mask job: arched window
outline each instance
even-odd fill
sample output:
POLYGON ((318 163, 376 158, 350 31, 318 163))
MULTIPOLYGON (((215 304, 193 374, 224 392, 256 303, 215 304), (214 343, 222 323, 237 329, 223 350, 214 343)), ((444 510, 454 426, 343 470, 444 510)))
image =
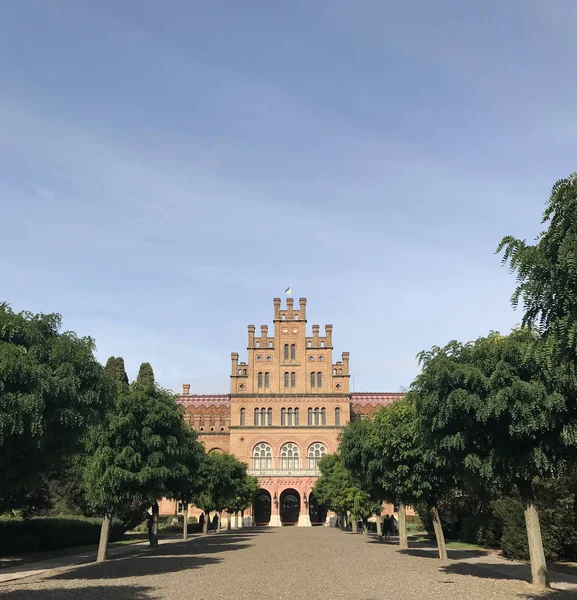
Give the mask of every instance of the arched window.
POLYGON ((259 424, 259 415, 260 413, 258 408, 255 408, 254 411, 254 426, 258 426, 259 424))
POLYGON ((315 372, 311 372, 311 379, 310 383, 311 387, 315 387, 316 379, 316 377, 315 372))
POLYGON ((245 426, 245 419, 246 413, 245 408, 241 408, 240 413, 240 426, 245 426))
POLYGON ((262 388, 263 384, 263 374, 262 372, 258 372, 258 388, 262 388))
POLYGON ((284 374, 284 386, 288 388, 289 386, 289 374, 290 373, 286 372, 284 374))
POLYGON ((244 369, 243 371, 243 375, 245 375, 246 377, 247 373, 247 369, 244 369))
POLYGON ((267 443, 262 442, 256 445, 253 450, 253 469, 272 469, 272 450, 271 446, 267 443))
POLYGON ((294 360, 295 360, 296 356, 296 346, 297 345, 293 344, 291 346, 291 359, 294 360))
POLYGON ((338 408, 335 408, 335 424, 336 426, 340 426, 340 408, 336 407, 338 408))
POLYGON ((299 450, 296 444, 290 442, 283 445, 280 451, 281 469, 299 469, 299 450))
POLYGON ((286 426, 286 410, 287 409, 283 408, 281 410, 281 426, 286 426))
POLYGON ((314 422, 315 426, 318 426, 319 424, 319 410, 320 409, 316 408, 314 410, 314 422))
POLYGON ((321 424, 322 426, 326 426, 326 410, 327 409, 323 408, 321 410, 321 424))
POLYGON ((296 408, 294 410, 294 425, 298 427, 299 425, 299 410, 300 409, 296 408))
POLYGON ((321 347, 325 347, 325 342, 323 341, 321 341, 320 344, 321 347))
POLYGON ((281 320, 284 321, 286 320, 286 314, 282 314, 281 316, 281 320))
POLYGON ((333 375, 337 375, 337 370, 335 367, 333 370, 333 375))
POLYGON ((260 342, 258 341, 257 340, 255 345, 258 349, 260 346, 260 342))
POLYGON ((242 369, 238 369, 238 375, 242 375, 242 369))
POLYGON ((262 426, 266 426, 266 410, 267 409, 263 408, 261 410, 261 418, 260 425, 262 426))
POLYGON ((326 455, 326 447, 321 442, 317 442, 310 445, 307 453, 308 459, 308 469, 318 469, 318 463, 322 457, 326 455))
POLYGON ((296 385, 296 374, 297 373, 293 372, 291 374, 291 387, 295 387, 296 385))
POLYGON ((312 345, 311 341, 308 341, 307 343, 307 347, 310 348, 312 345))
MULTIPOLYGON (((270 379, 269 372, 265 372, 265 382, 264 384, 265 388, 269 388, 270 386, 270 379)), ((320 373, 319 374, 320 376, 320 373)))
POLYGON ((317 387, 322 387, 322 374, 323 373, 319 372, 317 374, 317 387))
POLYGON ((284 346, 284 359, 289 359, 289 346, 290 345, 286 344, 284 346))
POLYGON ((272 408, 269 408, 268 411, 268 426, 272 426, 272 408))
POLYGON ((313 424, 313 410, 312 408, 308 408, 308 426, 312 426, 313 424))
POLYGON ((272 348, 273 347, 273 343, 271 340, 269 343, 269 348, 272 348))
POLYGON ((294 320, 298 320, 299 316, 298 318, 298 314, 295 314, 294 316, 294 320))
POLYGON ((288 426, 292 426, 293 422, 293 410, 292 408, 288 408, 287 414, 288 418, 288 426))

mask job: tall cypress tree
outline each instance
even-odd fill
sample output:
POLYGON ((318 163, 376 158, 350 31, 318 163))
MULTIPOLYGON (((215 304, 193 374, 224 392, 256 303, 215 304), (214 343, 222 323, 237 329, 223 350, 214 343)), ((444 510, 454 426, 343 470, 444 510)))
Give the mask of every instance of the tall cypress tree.
POLYGON ((144 386, 153 386, 155 383, 154 373, 152 367, 149 362, 143 362, 140 366, 137 378, 137 384, 144 386))

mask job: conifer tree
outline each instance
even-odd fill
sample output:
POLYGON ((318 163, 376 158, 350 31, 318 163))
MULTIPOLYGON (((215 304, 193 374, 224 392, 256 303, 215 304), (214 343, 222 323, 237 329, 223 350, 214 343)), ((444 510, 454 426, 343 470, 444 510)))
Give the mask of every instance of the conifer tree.
POLYGON ((148 385, 153 386, 155 383, 154 373, 152 367, 149 362, 143 362, 140 366, 137 378, 137 383, 140 385, 148 385))

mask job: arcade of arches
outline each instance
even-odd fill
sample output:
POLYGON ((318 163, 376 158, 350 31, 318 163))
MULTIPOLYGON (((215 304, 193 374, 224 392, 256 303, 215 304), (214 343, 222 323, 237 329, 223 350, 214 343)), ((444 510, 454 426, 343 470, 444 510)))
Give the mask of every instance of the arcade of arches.
MULTIPOLYGON (((259 524, 273 526, 290 525, 309 526, 327 522, 327 512, 314 498, 314 485, 320 474, 318 464, 323 455, 337 451, 339 431, 352 419, 366 418, 381 407, 403 397, 402 393, 354 393, 350 391, 349 352, 343 352, 339 358, 333 354, 333 325, 326 325, 322 335, 319 325, 312 325, 312 331, 307 331, 306 298, 295 299, 288 297, 284 308, 279 297, 273 300, 273 331, 266 325, 261 325, 259 334, 254 325, 248 325, 247 354, 246 361, 240 360, 238 352, 231 353, 230 392, 216 395, 196 395, 190 393, 190 384, 185 384, 177 400, 183 407, 186 420, 208 451, 227 451, 248 464, 248 473, 258 478, 260 488, 249 508, 245 511, 243 525, 259 524)), ((164 499, 160 504, 161 513, 170 514, 178 511, 177 503, 164 499)), ((200 511, 190 506, 189 516, 199 516, 200 511)), ((239 520, 232 520, 233 528, 239 520)), ((392 513, 391 506, 384 509, 392 513)))

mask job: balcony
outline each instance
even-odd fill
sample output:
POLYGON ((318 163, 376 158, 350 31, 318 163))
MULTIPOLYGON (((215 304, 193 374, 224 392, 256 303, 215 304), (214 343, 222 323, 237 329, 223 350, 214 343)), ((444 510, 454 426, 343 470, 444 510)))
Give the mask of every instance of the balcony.
POLYGON ((257 468, 253 469, 248 469, 248 474, 257 477, 265 477, 288 476, 292 477, 297 476, 308 477, 312 476, 319 477, 321 474, 319 469, 276 469, 257 468))
POLYGON ((297 457, 253 457, 251 468, 248 469, 248 473, 253 476, 262 477, 287 476, 319 477, 321 474, 318 468, 318 458, 311 457, 303 460, 297 457), (300 468, 303 463, 306 468, 300 468))

